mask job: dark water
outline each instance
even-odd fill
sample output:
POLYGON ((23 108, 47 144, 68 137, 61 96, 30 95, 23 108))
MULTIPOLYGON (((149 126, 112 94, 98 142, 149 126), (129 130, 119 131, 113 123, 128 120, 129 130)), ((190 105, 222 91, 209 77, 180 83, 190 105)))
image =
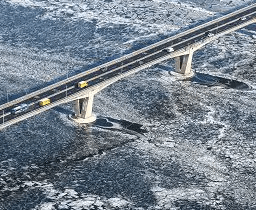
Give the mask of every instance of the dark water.
POLYGON ((117 124, 119 128, 122 129, 122 128, 125 129, 139 133, 145 133, 148 131, 142 128, 143 125, 136 123, 131 122, 124 120, 120 120, 108 117, 105 118, 97 118, 96 122, 93 124, 96 126, 104 128, 116 128, 115 124, 116 126, 117 124))
MULTIPOLYGON (((71 107, 60 106, 11 127, 0 133, 0 210, 37 209, 79 209, 73 206, 77 203, 83 203, 86 196, 99 196, 107 205, 101 207, 93 206, 84 209, 165 209, 155 205, 162 202, 171 202, 168 198, 168 191, 180 189, 175 195, 178 199, 173 202, 172 208, 183 209, 252 209, 256 207, 249 204, 242 204, 238 199, 251 195, 251 204, 255 198, 255 169, 243 166, 248 162, 246 158, 254 154, 256 120, 253 93, 251 98, 252 104, 242 104, 228 99, 229 93, 218 93, 214 97, 219 98, 218 105, 214 105, 212 113, 206 106, 209 100, 215 100, 210 95, 212 87, 218 87, 239 90, 239 94, 251 88, 246 83, 201 73, 197 73, 190 81, 195 84, 209 86, 198 99, 180 89, 177 83, 170 83, 172 93, 159 82, 145 80, 149 78, 158 78, 163 74, 148 70, 137 84, 130 78, 114 85, 109 93, 103 91, 103 98, 110 97, 120 101, 119 110, 124 103, 134 107, 134 111, 141 113, 141 124, 135 123, 122 119, 116 119, 109 117, 98 117, 95 123, 87 126, 75 126, 70 124, 67 116, 73 113, 71 107), (215 165, 200 162, 195 154, 200 152, 208 157, 212 155, 217 166, 220 162, 228 166, 224 179, 217 179, 222 170, 215 171, 215 165), (121 208, 109 207, 108 201, 103 200, 120 196, 131 201, 132 208, 128 206, 121 208), (162 139, 175 140, 175 148, 158 149, 154 143, 162 143, 162 139), (208 193, 210 198, 196 197, 197 190, 193 192, 193 196, 186 197, 186 191, 196 188, 208 193), (245 162, 233 160, 225 152, 226 148, 230 148, 245 162), (145 134, 147 141, 143 150, 138 146, 136 141, 141 134, 145 134), (152 189, 158 185, 162 193, 167 192, 165 197, 158 198, 152 189), (214 122, 201 123, 208 117, 208 113, 214 118, 214 122), (66 189, 73 189, 77 194, 73 196, 66 194, 66 189), (184 142, 191 142, 184 151, 183 147, 178 147, 184 142), (52 203, 53 207, 39 208, 44 204, 52 203), (221 131, 228 134, 221 138, 218 137, 221 131), (70 206, 65 208, 60 205, 69 202, 70 206), (197 169, 202 165, 206 167, 206 171, 197 169), (212 182, 216 183, 216 188, 211 188, 212 182), (143 128, 143 123, 148 125, 147 130, 143 128), (201 149, 193 146, 200 143, 201 149), (226 132, 221 129, 227 124, 226 132), (174 155, 163 158, 169 153, 174 155), (211 143, 216 138, 218 142, 211 143), (150 152, 146 153, 149 146, 150 152)), ((102 42, 115 40, 126 41, 127 37, 132 37, 136 35, 136 31, 128 25, 117 25, 113 27, 97 27, 96 21, 89 22, 81 21, 70 23, 60 19, 55 21, 38 19, 44 10, 21 7, 14 7, 0 2, 0 32, 4 34, 3 42, 16 46, 20 45, 30 47, 35 47, 43 51, 54 49, 56 53, 63 52, 69 53, 73 56, 86 59, 93 59, 98 56, 104 59, 116 54, 118 50, 113 47, 108 48, 102 44, 101 50, 94 47, 87 48, 88 44, 95 38, 95 34, 101 37, 102 42), (65 46, 71 46, 69 51, 65 46)), ((137 43, 132 50, 140 48, 143 43, 137 43)), ((111 117, 108 112, 96 113, 111 117)), ((96 107, 103 106, 96 102, 96 107)), ((131 116, 135 117, 135 113, 131 112, 131 116)), ((237 95, 234 99, 240 99, 237 95)))
POLYGON ((202 85, 205 85, 209 87, 218 86, 225 88, 230 88, 240 90, 247 90, 251 89, 250 86, 243 82, 235 80, 214 76, 207 74, 201 73, 197 73, 192 77, 185 80, 188 81, 188 80, 194 83, 202 85))

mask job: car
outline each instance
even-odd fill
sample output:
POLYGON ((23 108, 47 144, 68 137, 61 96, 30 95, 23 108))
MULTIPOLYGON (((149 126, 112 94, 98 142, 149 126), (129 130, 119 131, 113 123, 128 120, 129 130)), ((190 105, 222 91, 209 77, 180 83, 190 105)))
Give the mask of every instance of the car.
POLYGON ((80 88, 83 88, 88 86, 88 83, 85 81, 80 81, 78 84, 79 89, 80 88))
POLYGON ((175 50, 171 47, 167 48, 165 50, 170 53, 174 51, 175 50))
POLYGON ((33 97, 35 100, 41 99, 39 98, 41 97, 37 95, 33 97))
POLYGON ((16 114, 26 111, 28 108, 28 104, 20 104, 20 105, 12 109, 11 110, 11 114, 16 114))
POLYGON ((139 63, 141 66, 144 62, 143 61, 139 61, 139 63))
POLYGON ((60 92, 58 91, 60 90, 56 89, 51 90, 56 93, 56 92, 60 92))
POLYGON ((51 102, 49 98, 44 98, 40 100, 39 103, 40 106, 44 106, 50 104, 51 102))
POLYGON ((210 33, 209 32, 208 37, 211 37, 215 35, 214 33, 210 33))
POLYGON ((242 20, 242 21, 247 19, 245 18, 247 17, 241 17, 240 20, 242 20))

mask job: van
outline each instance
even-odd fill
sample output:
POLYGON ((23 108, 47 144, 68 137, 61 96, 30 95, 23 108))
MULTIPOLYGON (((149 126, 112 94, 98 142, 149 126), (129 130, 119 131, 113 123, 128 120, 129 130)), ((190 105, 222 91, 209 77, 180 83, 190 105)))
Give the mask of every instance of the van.
POLYGON ((89 84, 85 81, 82 81, 78 83, 78 87, 81 88, 87 87, 88 85, 89 84))
POLYGON ((166 52, 170 53, 174 51, 175 50, 171 47, 164 49, 166 52))
POLYGON ((51 103, 50 99, 48 98, 43 98, 45 99, 41 99, 39 102, 39 105, 42 106, 44 106, 51 103))

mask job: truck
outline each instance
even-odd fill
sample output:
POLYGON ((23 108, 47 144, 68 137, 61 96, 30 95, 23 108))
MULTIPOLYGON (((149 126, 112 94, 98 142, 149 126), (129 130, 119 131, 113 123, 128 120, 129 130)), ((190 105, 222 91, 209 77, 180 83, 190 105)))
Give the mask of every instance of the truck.
POLYGON ((49 98, 44 98, 40 100, 39 103, 40 106, 44 106, 50 104, 51 102, 49 98))
POLYGON ((80 88, 83 88, 88 86, 88 83, 85 81, 80 81, 78 84, 79 89, 80 88))

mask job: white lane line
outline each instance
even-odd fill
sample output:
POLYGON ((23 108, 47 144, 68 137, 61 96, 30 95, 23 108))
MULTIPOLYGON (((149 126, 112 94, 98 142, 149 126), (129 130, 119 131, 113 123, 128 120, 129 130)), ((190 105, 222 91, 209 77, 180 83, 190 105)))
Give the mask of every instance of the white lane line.
MULTIPOLYGON (((68 88, 57 92, 53 94, 46 97, 43 98, 51 98, 57 95, 70 90, 76 87, 74 86, 72 86, 68 88)), ((41 99, 40 99, 36 101, 28 104, 28 107, 32 106, 36 104, 38 104, 41 99)), ((0 119, 4 117, 3 116, 5 117, 12 114, 10 113, 12 112, 6 112, 8 113, 4 113, 1 117, 0 119)))
MULTIPOLYGON (((89 82, 101 77, 109 74, 119 70, 135 63, 140 61, 157 54, 163 50, 160 50, 145 56, 129 63, 121 66, 119 67, 103 73, 86 81, 89 82)), ((190 38, 183 41, 170 46, 168 47, 174 47, 181 44, 194 39, 204 34, 205 32, 201 33, 196 35, 197 36, 190 37, 190 38)), ((68 88, 57 92, 51 95, 47 96, 47 98, 51 98, 62 93, 70 90, 76 87, 74 86, 72 86, 68 88)), ((211 29, 209 30, 215 30, 228 24, 233 23, 240 19, 240 17, 236 19, 235 19, 232 21, 219 26, 211 29)), ((32 106, 39 102, 40 100, 37 101, 29 104, 29 106, 32 106)), ((4 117, 10 115, 11 113, 12 112, 7 112, 9 113, 4 114, 4 117)), ((246 17, 250 15, 255 14, 256 12, 254 12, 252 13, 246 16, 246 17)), ((245 17, 244 15, 243 17, 245 17)))
MULTIPOLYGON (((120 69, 135 63, 140 61, 144 59, 154 55, 160 52, 162 50, 160 50, 153 53, 138 59, 134 61, 117 68, 114 69, 92 78, 86 81, 93 81, 91 80, 96 79, 102 76, 104 76, 115 71, 120 70, 120 69)), ((186 42, 195 38, 196 38, 205 33, 205 30, 204 32, 194 36, 190 37, 190 38, 183 41, 170 46, 168 47, 174 47, 178 45, 186 42)), ((233 23, 240 19, 241 17, 239 17, 235 19, 219 26, 211 29, 209 31, 215 30, 224 26, 228 24, 233 23)), ((87 76, 88 75, 95 72, 99 71, 102 68, 97 69, 93 70, 95 71, 88 72, 87 76)), ((255 14, 256 12, 252 12, 252 13, 242 16, 243 17, 246 17, 255 14)), ((60 93, 63 93, 63 91, 49 96, 47 97, 52 97, 60 93)), ((37 102, 35 102, 31 104, 33 105, 37 102)), ((72 87, 67 90, 74 88, 72 87)), ((64 82, 63 84, 59 84, 61 85, 65 84, 64 82)), ((86 73, 85 75, 82 76, 86 76, 86 73)), ((66 90, 67 89, 63 90, 66 91, 66 90)), ((168 41, 169 42, 172 40, 168 41)), ((153 48, 148 48, 151 49, 153 48)), ((155 47, 157 47, 156 45, 155 47)), ((131 56, 130 58, 132 58, 131 56)), ((33 98, 32 96, 31 98, 33 98)))
POLYGON ((26 100, 47 91, 74 80, 99 70, 100 68, 104 68, 115 63, 120 62, 126 59, 134 56, 138 54, 146 51, 153 48, 180 37, 193 32, 194 31, 199 30, 203 28, 226 19, 243 12, 253 8, 256 6, 256 4, 253 4, 249 6, 238 10, 223 16, 210 21, 203 24, 187 30, 163 40, 151 45, 145 47, 141 49, 131 53, 123 56, 101 65, 93 68, 74 76, 67 79, 54 84, 41 89, 37 91, 31 93, 27 95, 14 100, 5 104, 0 105, 1 110, 7 107, 11 106, 20 102, 24 100, 26 100))

